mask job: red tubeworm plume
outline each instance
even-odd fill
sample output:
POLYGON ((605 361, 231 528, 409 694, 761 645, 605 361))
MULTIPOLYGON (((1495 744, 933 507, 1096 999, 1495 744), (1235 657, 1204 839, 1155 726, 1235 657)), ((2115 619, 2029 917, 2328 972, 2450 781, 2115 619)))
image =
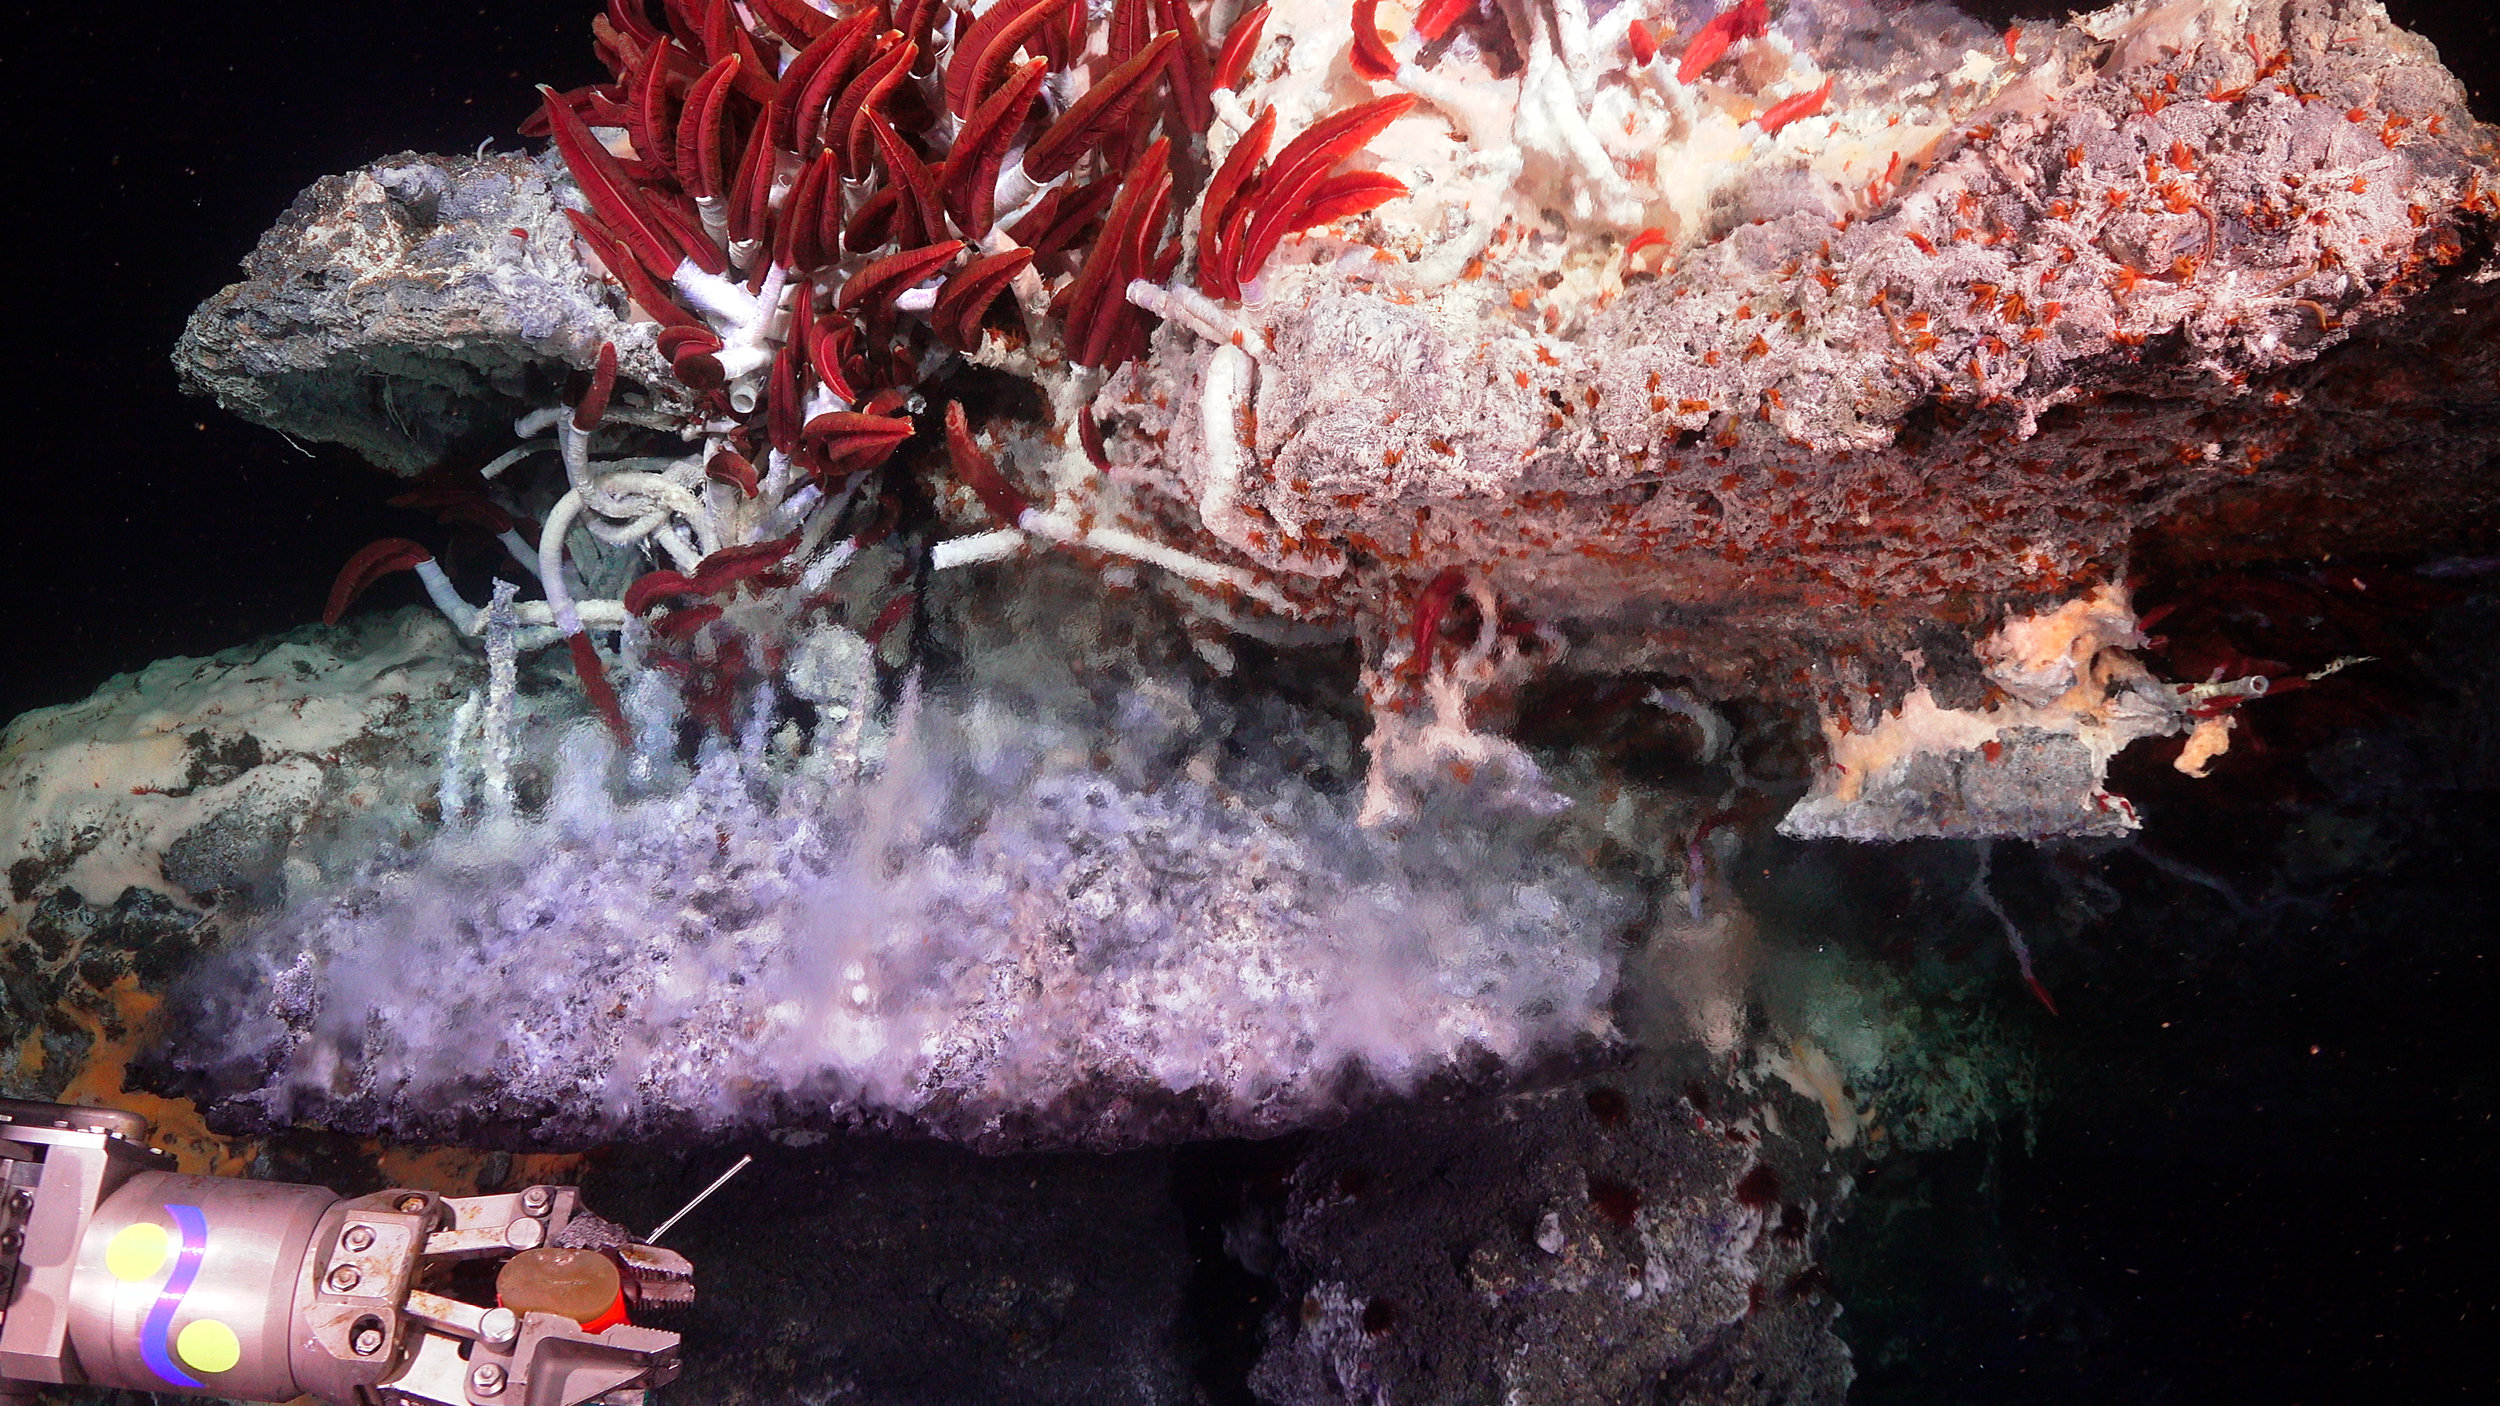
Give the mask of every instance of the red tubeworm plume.
MULTIPOLYGON (((1440 40, 1460 20, 1475 9, 1475 0, 1429 0, 1417 11, 1414 28, 1416 33, 1428 43, 1440 40)), ((1637 29, 1646 28, 1637 19, 1632 26, 1637 29)))
POLYGON ((518 520, 489 498, 486 482, 476 469, 446 463, 419 475, 410 490, 387 500, 390 507, 431 512, 446 526, 467 526, 492 535, 516 528, 518 520))
POLYGON ((353 555, 335 578, 323 615, 324 624, 336 625, 356 599, 377 580, 396 571, 407 570, 433 559, 431 552, 413 540, 389 538, 374 542, 353 555))
POLYGON ((1036 180, 1049 180, 1070 169, 1080 157, 1100 143, 1122 121, 1137 94, 1162 76, 1162 66, 1178 35, 1168 32, 1151 40, 1142 50, 1104 76, 1028 149, 1025 158, 1026 175, 1036 180))
POLYGON ((1079 187, 1062 186, 1045 196, 1007 232, 1019 242, 1035 250, 1036 260, 1045 260, 1077 243, 1118 192, 1117 173, 1107 173, 1079 187))
POLYGON ((988 309, 1016 274, 1031 263, 1034 251, 1021 247, 980 258, 948 276, 932 309, 932 319, 941 338, 960 351, 977 349, 981 341, 981 323, 988 309))
POLYGON ((826 145, 841 155, 844 174, 858 179, 872 175, 870 114, 891 98, 917 56, 917 46, 894 30, 881 37, 882 52, 847 86, 834 105, 825 134, 826 145))
POLYGON ((847 311, 892 300, 894 296, 928 278, 964 251, 960 241, 947 240, 903 251, 872 262, 849 278, 835 302, 837 309, 847 311))
POLYGON ((940 184, 945 193, 947 210, 967 236, 978 238, 989 230, 995 206, 997 177, 1012 142, 1040 92, 1048 67, 1047 59, 1035 58, 1011 71, 1006 81, 967 118, 941 171, 940 184))
POLYGON ((800 0, 760 0, 760 11, 773 34, 791 47, 802 48, 834 26, 832 18, 800 0))
POLYGON ((1244 136, 1210 186, 1223 200, 1210 199, 1201 214, 1200 289, 1213 297, 1236 297, 1286 235, 1375 207, 1407 192, 1403 184, 1374 172, 1332 176, 1331 171, 1414 106, 1413 95, 1395 94, 1325 117, 1296 137, 1269 164, 1252 171, 1273 128, 1265 114, 1244 136))
POLYGON ((710 597, 721 595, 740 583, 752 581, 776 570, 798 545, 798 538, 794 535, 764 543, 723 549, 706 558, 691 577, 677 571, 664 569, 646 573, 629 586, 621 600, 629 614, 645 614, 666 600, 685 596, 710 597))
POLYGON ((735 489, 743 499, 753 499, 760 489, 760 479, 751 461, 735 451, 723 448, 706 462, 706 475, 713 481, 725 484, 735 489))
POLYGON ((1204 131, 1213 124, 1213 60, 1188 0, 1156 0, 1156 25, 1176 37, 1170 60, 1171 93, 1184 124, 1192 131, 1204 131))
POLYGON ((617 376, 618 358, 614 342, 602 342, 590 388, 576 408, 573 419, 576 430, 587 433, 598 426, 605 416, 617 376))
POLYGON ((867 117, 872 136, 884 157, 898 195, 898 212, 908 217, 908 234, 897 234, 898 241, 917 242, 923 239, 944 239, 948 213, 939 195, 937 174, 918 158, 883 115, 871 112, 867 117))
POLYGON ((832 483, 883 464, 914 431, 911 420, 857 412, 829 412, 810 420, 803 431, 803 459, 822 480, 832 483))
MULTIPOLYGON (((633 179, 553 90, 544 88, 546 112, 558 147, 583 194, 604 223, 623 240, 625 248, 643 262, 647 270, 663 280, 673 277, 678 267, 693 255, 675 239, 675 232, 650 208, 633 179)), ((707 270, 716 272, 726 268, 726 261, 712 251, 715 266, 707 270)))
POLYGON ((1007 481, 992 458, 973 440, 961 403, 950 401, 946 417, 947 440, 950 462, 957 478, 973 490, 988 511, 1004 525, 1015 525, 1030 508, 1030 501, 1007 481))
POLYGON ((1215 62, 1212 77, 1213 86, 1220 89, 1238 89, 1247 72, 1248 65, 1261 37, 1271 7, 1263 2, 1237 18, 1226 35, 1215 62))
POLYGON ((686 193, 700 199, 718 198, 723 192, 728 134, 723 129, 732 82, 742 61, 738 55, 730 54, 709 69, 688 94, 685 114, 678 129, 675 162, 678 177, 686 193))
POLYGON ((683 309, 649 272, 641 260, 633 256, 591 216, 569 208, 564 211, 582 241, 610 274, 626 285, 629 296, 644 318, 664 326, 701 326, 693 314, 683 309))
POLYGON ((944 91, 947 108, 961 116, 969 113, 1004 73, 1021 42, 1074 0, 998 0, 959 37, 945 80, 944 91))
POLYGON ((593 708, 620 742, 630 742, 631 733, 622 711, 621 703, 594 646, 585 632, 575 631, 565 638, 576 673, 593 708))
POLYGON ((1254 186, 1260 164, 1266 158, 1276 125, 1275 108, 1265 108, 1234 144, 1225 161, 1212 178, 1201 206, 1199 240, 1200 257, 1199 282, 1201 290, 1212 296, 1237 296, 1239 289, 1230 276, 1230 260, 1223 255, 1228 222, 1234 220, 1237 204, 1254 186))
POLYGON ((1376 21, 1377 0, 1353 0, 1351 11, 1352 34, 1351 65, 1358 76, 1370 81, 1385 81, 1395 76, 1399 65, 1376 21))

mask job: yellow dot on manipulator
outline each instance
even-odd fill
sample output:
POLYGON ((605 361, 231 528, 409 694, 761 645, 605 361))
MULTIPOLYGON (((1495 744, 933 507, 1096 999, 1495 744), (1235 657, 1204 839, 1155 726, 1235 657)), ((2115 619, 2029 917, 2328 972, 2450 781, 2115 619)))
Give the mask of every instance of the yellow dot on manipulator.
POLYGON ((116 1279, 126 1282, 137 1282, 152 1278, 162 1269, 168 1256, 171 1238, 165 1228, 153 1223, 141 1222, 125 1226, 113 1236, 107 1247, 106 1268, 116 1279))
POLYGON ((241 1353, 238 1335, 227 1325, 215 1319, 200 1319, 189 1324, 181 1330, 176 1339, 176 1351, 183 1363, 195 1371, 212 1374, 231 1370, 240 1362, 241 1353))

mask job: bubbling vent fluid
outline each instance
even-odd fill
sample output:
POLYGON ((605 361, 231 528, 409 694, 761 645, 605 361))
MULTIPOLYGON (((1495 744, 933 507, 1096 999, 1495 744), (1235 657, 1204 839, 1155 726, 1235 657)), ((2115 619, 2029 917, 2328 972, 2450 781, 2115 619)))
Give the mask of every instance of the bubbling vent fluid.
POLYGON ((1056 631, 1000 622, 949 685, 908 693, 883 730, 826 708, 812 740, 712 742, 697 764, 637 792, 616 778, 666 773, 667 757, 621 758, 602 729, 576 724, 543 763, 552 781, 543 804, 477 812, 335 891, 301 896, 194 979, 177 1002, 176 1063, 213 1075, 229 1119, 445 1136, 585 1140, 662 1127, 863 1120, 926 1125, 965 1139, 1123 1143, 1173 1115, 1208 1131, 1280 1130, 1339 1107, 1348 1083, 1405 1089, 1436 1073, 1516 1065, 1543 1048, 1607 1034, 1616 937, 1638 911, 1632 897, 1544 838, 1553 809, 1448 783, 1397 827, 1357 825, 1356 744, 1337 718, 1106 653, 1083 610, 1058 610, 1056 631))

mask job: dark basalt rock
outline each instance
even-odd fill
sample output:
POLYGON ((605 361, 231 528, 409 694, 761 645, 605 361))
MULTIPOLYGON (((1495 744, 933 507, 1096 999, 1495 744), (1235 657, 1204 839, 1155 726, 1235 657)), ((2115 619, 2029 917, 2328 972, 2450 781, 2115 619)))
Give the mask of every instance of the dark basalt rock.
POLYGON ((1604 1406, 1646 1399, 1839 1405, 1851 1379, 1847 1349, 1829 1329, 1837 1309, 1815 1259, 1840 1182, 1820 1142, 1820 1120, 1786 1092, 1752 1094, 1713 1080, 1710 1093, 1673 1059, 1647 1056, 1624 1069, 1502 1098, 1385 1108, 1315 1140, 1291 1174, 1273 1232, 1278 1296, 1251 1385, 1275 1406, 1365 1406, 1381 1399, 1458 1406, 1604 1406), (1764 1126, 1812 1129, 1813 1142, 1764 1130, 1764 1126))
POLYGON ((394 474, 415 475, 471 441, 505 447, 514 415, 556 400, 567 371, 589 368, 604 340, 616 342, 627 377, 672 386, 652 346, 650 326, 619 323, 601 278, 582 263, 560 205, 573 193, 557 162, 511 152, 460 158, 404 153, 308 187, 244 263, 249 278, 216 294, 194 313, 173 355, 184 386, 240 416, 297 438, 341 443, 394 474))

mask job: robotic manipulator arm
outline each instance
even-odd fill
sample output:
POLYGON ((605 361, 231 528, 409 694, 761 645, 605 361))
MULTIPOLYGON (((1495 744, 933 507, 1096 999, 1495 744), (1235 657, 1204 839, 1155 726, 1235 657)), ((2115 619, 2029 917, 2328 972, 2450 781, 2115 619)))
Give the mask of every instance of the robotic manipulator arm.
POLYGON ((584 1210, 575 1187, 533 1186, 510 1194, 450 1198, 403 1188, 347 1199, 320 1187, 172 1173, 170 1157, 146 1146, 147 1120, 114 1110, 0 1100, 0 1402, 45 1382, 279 1402, 306 1395, 343 1406, 627 1406, 677 1376, 679 1335, 629 1322, 629 1309, 691 1300, 690 1265, 584 1210))

